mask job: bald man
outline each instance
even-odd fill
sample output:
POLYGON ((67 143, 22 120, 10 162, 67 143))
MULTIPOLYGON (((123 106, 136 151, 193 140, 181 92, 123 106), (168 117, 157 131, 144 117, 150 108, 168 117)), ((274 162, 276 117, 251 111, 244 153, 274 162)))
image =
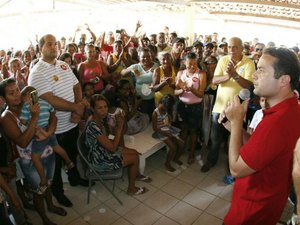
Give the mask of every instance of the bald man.
POLYGON ((215 70, 214 75, 212 82, 213 84, 218 85, 218 89, 214 106, 212 113, 211 144, 207 157, 207 160, 201 169, 202 172, 206 172, 217 163, 219 155, 219 151, 223 142, 227 145, 227 141, 229 133, 223 126, 224 125, 218 123, 218 119, 220 114, 225 107, 227 102, 240 92, 241 89, 244 88, 251 89, 253 85, 252 80, 252 75, 255 71, 255 66, 252 60, 247 57, 243 55, 243 43, 241 39, 237 37, 234 37, 229 40, 228 45, 228 55, 222 57, 218 62, 217 66, 215 70))

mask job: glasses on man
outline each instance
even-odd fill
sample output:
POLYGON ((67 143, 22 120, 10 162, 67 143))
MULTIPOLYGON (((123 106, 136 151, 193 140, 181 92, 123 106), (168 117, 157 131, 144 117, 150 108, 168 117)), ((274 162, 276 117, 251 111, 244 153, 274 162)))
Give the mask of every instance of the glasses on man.
POLYGON ((255 48, 255 51, 258 52, 259 51, 263 51, 263 49, 261 48, 255 48))

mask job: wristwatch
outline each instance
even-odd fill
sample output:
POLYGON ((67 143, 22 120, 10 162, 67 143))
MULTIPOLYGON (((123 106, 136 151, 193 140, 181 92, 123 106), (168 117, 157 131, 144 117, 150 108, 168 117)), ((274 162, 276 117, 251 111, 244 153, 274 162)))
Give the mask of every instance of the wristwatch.
POLYGON ((233 77, 233 78, 235 81, 239 81, 240 77, 240 75, 238 74, 233 77))

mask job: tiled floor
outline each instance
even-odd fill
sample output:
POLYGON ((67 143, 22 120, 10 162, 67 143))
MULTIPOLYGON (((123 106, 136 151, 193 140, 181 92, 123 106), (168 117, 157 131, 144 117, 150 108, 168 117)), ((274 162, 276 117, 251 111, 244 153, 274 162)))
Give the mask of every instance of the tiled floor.
MULTIPOLYGON (((74 207, 66 209, 68 213, 67 217, 62 217, 49 213, 50 218, 56 223, 60 225, 70 224, 75 225, 109 225, 174 225, 221 225, 224 216, 229 208, 233 185, 227 185, 222 182, 222 178, 226 173, 226 155, 222 153, 219 163, 207 173, 200 173, 200 166, 197 161, 179 174, 177 175, 171 175, 166 172, 163 165, 166 155, 165 150, 161 150, 147 159, 146 174, 150 176, 154 180, 149 184, 138 182, 137 186, 145 186, 150 190, 146 193, 139 196, 129 196, 126 194, 127 182, 126 173, 123 180, 117 181, 117 186, 115 191, 118 197, 123 201, 124 205, 122 206, 107 192, 101 184, 97 183, 92 189, 91 199, 89 204, 86 203, 87 197, 86 188, 80 187, 71 187, 67 184, 64 185, 66 195, 72 200, 74 207)), ((34 225, 38 225, 42 224, 40 219, 35 212, 27 211, 31 221, 34 225)), ((281 220, 286 221, 290 216, 292 207, 288 202, 286 209, 281 220)), ((186 155, 182 155, 182 160, 186 161, 186 155)), ((106 182, 111 186, 111 181, 106 182)))

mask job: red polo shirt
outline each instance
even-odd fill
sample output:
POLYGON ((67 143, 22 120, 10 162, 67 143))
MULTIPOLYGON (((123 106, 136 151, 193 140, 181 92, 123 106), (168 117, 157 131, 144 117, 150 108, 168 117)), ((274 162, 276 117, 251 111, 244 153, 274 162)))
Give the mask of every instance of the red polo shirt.
POLYGON ((240 155, 248 166, 257 172, 245 177, 236 179, 234 186, 232 201, 230 210, 224 219, 224 225, 275 225, 280 218, 290 192, 293 152, 296 142, 300 135, 300 109, 296 97, 292 97, 283 101, 269 109, 264 111, 264 117, 247 143, 240 149, 240 155))

